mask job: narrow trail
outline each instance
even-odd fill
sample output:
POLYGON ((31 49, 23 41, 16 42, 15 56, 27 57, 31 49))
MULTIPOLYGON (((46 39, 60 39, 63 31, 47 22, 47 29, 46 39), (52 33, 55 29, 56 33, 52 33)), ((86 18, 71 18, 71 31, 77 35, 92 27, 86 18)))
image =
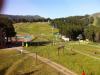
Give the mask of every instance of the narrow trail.
MULTIPOLYGON (((41 57, 38 55, 37 54, 37 59, 43 62, 44 63, 45 63, 55 69, 61 73, 65 75, 77 75, 77 74, 71 71, 63 66, 52 61, 43 57, 41 57)), ((29 53, 29 55, 35 58, 36 58, 36 54, 32 53, 29 53)))
POLYGON ((94 59, 100 60, 100 58, 98 57, 93 56, 89 54, 76 50, 73 51, 83 55, 87 56, 94 59))
MULTIPOLYGON (((98 60, 100 60, 100 58, 98 57, 96 57, 87 53, 82 52, 78 50, 74 49, 73 51, 82 55, 84 55, 91 58, 98 60)), ((71 48, 67 48, 65 49, 69 49, 71 48)))
POLYGON ((10 48, 5 48, 0 50, 13 50, 20 49, 24 49, 21 47, 14 47, 10 48))
MULTIPOLYGON (((87 45, 93 47, 100 48, 100 46, 91 45, 87 45)), ((98 50, 99 51, 100 53, 100 50, 98 50)))
MULTIPOLYGON (((12 49, 13 50, 14 49, 19 51, 23 50, 23 53, 27 53, 28 55, 34 57, 32 58, 36 58, 46 64, 50 66, 55 69, 61 73, 65 75, 77 75, 77 74, 68 69, 63 66, 52 61, 46 58, 42 57, 38 55, 35 54, 37 53, 30 53, 29 51, 25 50, 24 51, 22 47, 17 47, 15 48, 11 48, 7 49, 8 50, 12 49)), ((7 50, 5 49, 3 49, 5 50, 7 50)))

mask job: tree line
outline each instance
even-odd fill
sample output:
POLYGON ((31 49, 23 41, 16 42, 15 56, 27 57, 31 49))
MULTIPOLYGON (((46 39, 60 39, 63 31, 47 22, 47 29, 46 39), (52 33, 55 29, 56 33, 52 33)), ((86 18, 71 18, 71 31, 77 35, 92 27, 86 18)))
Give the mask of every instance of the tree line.
MULTIPOLYGON (((3 38, 5 40, 6 39, 8 43, 8 38, 12 39, 11 38, 12 36, 13 38, 16 34, 15 30, 13 26, 13 23, 9 18, 2 15, 0 15, 0 32, 2 29, 2 32, 1 33, 5 35, 5 38, 3 38)), ((2 37, 3 36, 0 36, 1 39, 2 37)))
POLYGON ((38 15, 31 16, 29 15, 24 16, 22 15, 6 15, 2 14, 2 15, 7 17, 12 20, 13 24, 14 23, 27 22, 47 22, 52 19, 49 18, 45 18, 38 15))
POLYGON ((82 39, 88 39, 92 41, 100 41, 100 32, 99 28, 100 29, 99 25, 95 26, 93 25, 94 21, 94 17, 90 16, 91 15, 79 16, 72 16, 64 18, 59 18, 53 19, 51 20, 50 18, 46 18, 46 19, 42 17, 38 16, 33 16, 35 17, 31 16, 21 16, 15 15, 17 16, 7 15, 2 15, 1 13, 0 18, 0 29, 4 29, 3 30, 5 33, 8 41, 8 38, 15 36, 16 34, 15 30, 13 26, 13 23, 26 22, 46 22, 50 21, 52 26, 59 29, 59 33, 62 35, 66 35, 65 36, 70 38, 72 40, 77 40, 77 37, 80 35, 82 35, 82 39))
MULTIPOLYGON (((4 32, 7 42, 9 38, 10 40, 12 36, 13 38, 16 34, 15 30, 13 26, 13 23, 28 22, 47 22, 51 20, 50 18, 45 18, 37 15, 33 16, 29 16, 15 15, 8 15, 0 14, 0 32, 1 30, 3 34, 4 32)), ((1 39, 3 37, 1 36, 0 36, 1 39)), ((5 38, 4 37, 4 39, 5 39, 5 38)))
POLYGON ((47 22, 51 20, 50 18, 44 18, 37 15, 33 16, 26 16, 12 15, 8 15, 0 14, 0 48, 4 47, 8 44, 6 43, 12 42, 12 37, 15 37, 16 35, 16 33, 13 25, 14 23, 27 22, 47 22))
POLYGON ((72 16, 64 18, 57 18, 52 20, 51 23, 52 26, 59 29, 59 33, 62 35, 66 35, 65 36, 70 38, 72 40, 77 40, 77 37, 80 35, 82 35, 82 38, 80 39, 88 39, 92 41, 100 41, 100 32, 99 28, 100 28, 99 26, 93 26, 94 21, 94 17, 87 15, 83 16, 72 16))

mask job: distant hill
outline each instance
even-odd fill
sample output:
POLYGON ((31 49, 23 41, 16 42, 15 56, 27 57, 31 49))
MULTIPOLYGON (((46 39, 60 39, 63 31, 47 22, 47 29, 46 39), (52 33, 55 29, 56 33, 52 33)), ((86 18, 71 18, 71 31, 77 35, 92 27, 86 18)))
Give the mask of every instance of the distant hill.
POLYGON ((49 18, 45 18, 38 15, 30 16, 32 15, 24 15, 26 16, 22 15, 12 15, 0 14, 7 17, 13 21, 14 22, 45 22, 49 20, 49 18))
POLYGON ((94 17, 100 17, 100 12, 99 13, 95 13, 91 15, 94 17))
POLYGON ((95 14, 90 15, 94 17, 94 21, 93 25, 96 26, 100 26, 100 13, 93 13, 95 14))

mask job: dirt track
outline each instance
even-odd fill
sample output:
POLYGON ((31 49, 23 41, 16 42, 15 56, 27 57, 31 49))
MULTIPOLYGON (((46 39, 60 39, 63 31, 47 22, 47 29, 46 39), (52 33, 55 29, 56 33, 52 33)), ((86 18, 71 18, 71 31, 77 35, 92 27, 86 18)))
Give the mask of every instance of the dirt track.
MULTIPOLYGON (((12 50, 10 49, 14 50, 13 49, 20 51, 23 50, 23 53, 27 53, 28 55, 34 57, 32 58, 36 58, 46 64, 50 66, 58 71, 62 74, 67 75, 77 75, 77 74, 68 69, 63 66, 52 61, 46 58, 42 57, 38 55, 35 54, 37 53, 30 53, 29 51, 25 50, 24 51, 22 47, 16 47, 14 48, 10 48, 6 50, 12 50)), ((5 49, 4 48, 4 50, 5 50, 5 49)))

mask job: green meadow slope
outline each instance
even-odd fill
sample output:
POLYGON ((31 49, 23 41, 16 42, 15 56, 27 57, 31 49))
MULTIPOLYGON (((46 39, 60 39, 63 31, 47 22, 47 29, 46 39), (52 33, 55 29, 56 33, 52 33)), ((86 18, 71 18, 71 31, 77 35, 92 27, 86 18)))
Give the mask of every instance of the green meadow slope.
MULTIPOLYGON (((37 40, 39 43, 40 39, 42 40, 46 38, 48 38, 51 40, 53 39, 56 44, 54 45, 52 45, 52 43, 44 45, 45 46, 30 46, 27 48, 24 49, 27 50, 33 53, 36 52, 38 52, 39 55, 49 59, 66 67, 80 75, 81 75, 82 71, 84 70, 86 73, 86 75, 100 75, 100 48, 100 44, 92 43, 91 42, 87 44, 82 44, 77 41, 64 42, 61 42, 61 39, 56 39, 55 35, 52 35, 52 27, 47 23, 22 23, 21 26, 20 23, 16 24, 15 23, 16 30, 19 34, 23 33, 27 33, 31 34, 35 36, 37 35, 44 34, 44 35, 42 35, 33 41, 37 40), (64 53, 63 50, 60 51, 58 56, 58 49, 59 45, 64 44, 65 46, 64 53), (43 36, 44 36, 45 34, 45 38, 42 37, 43 36), (21 27, 21 31, 20 29, 21 27), (28 28, 28 32, 27 30, 28 28), (24 30, 26 31, 23 31, 24 30), (54 38, 51 38, 52 37, 54 38), (97 46, 99 47, 96 47, 97 46)), ((54 28, 53 33, 58 32, 58 31, 59 30, 55 29, 54 28)))
POLYGON ((19 54, 21 53, 15 50, 0 50, 0 75, 58 75, 59 73, 59 72, 49 66, 38 60, 36 62, 36 59, 31 56, 29 56, 26 54, 19 54))
POLYGON ((93 25, 96 26, 100 26, 100 13, 96 13, 92 15, 94 17, 94 21, 93 25))

